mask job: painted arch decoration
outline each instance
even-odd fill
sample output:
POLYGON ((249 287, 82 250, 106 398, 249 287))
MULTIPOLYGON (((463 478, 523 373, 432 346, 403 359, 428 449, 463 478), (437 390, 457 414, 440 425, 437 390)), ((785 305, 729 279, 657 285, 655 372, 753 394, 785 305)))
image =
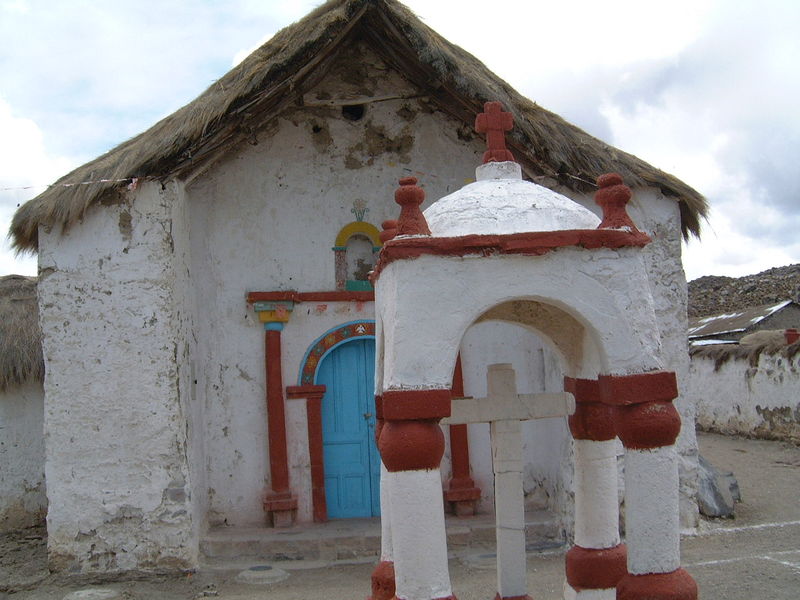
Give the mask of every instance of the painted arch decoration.
POLYGON ((299 379, 299 385, 313 385, 315 380, 318 367, 323 358, 338 345, 356 338, 375 338, 375 322, 371 320, 358 320, 340 325, 330 330, 318 338, 310 347, 302 361, 299 379))
MULTIPOLYGON (((367 273, 374 265, 376 254, 382 246, 380 238, 380 232, 376 226, 363 220, 359 220, 349 223, 341 228, 335 239, 333 248, 335 260, 335 278, 337 290, 360 291, 368 291, 373 289, 367 278, 367 273), (353 273, 353 265, 362 264, 359 274, 353 273), (356 242, 362 246, 358 249, 352 245, 360 237, 364 242, 356 242)), ((363 217, 364 213, 359 211, 357 215, 363 217)))

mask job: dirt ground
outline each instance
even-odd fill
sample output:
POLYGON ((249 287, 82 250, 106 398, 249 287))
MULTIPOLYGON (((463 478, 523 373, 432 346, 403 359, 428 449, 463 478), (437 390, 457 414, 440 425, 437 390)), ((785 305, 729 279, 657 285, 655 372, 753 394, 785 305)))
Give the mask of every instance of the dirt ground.
MULTIPOLYGON (((737 505, 735 519, 714 521, 704 520, 697 532, 682 538, 682 562, 698 583, 702 600, 800 600, 800 447, 772 441, 748 440, 711 434, 699 434, 701 453, 720 469, 732 470, 738 478, 743 502, 737 505)), ((236 572, 201 572, 197 574, 110 582, 70 579, 49 574, 46 567, 45 531, 39 527, 0 538, 0 598, 19 600, 63 600, 66 595, 76 590, 117 591, 117 598, 125 600, 183 600, 214 597, 226 600, 251 600, 267 598, 271 600, 351 600, 368 596, 371 564, 293 570, 285 581, 268 585, 252 585, 235 582, 236 572)), ((487 600, 495 596, 495 567, 493 553, 477 550, 451 560, 451 576, 455 595, 461 600, 487 600)), ((529 591, 535 600, 556 600, 561 598, 564 549, 528 555, 529 591)))

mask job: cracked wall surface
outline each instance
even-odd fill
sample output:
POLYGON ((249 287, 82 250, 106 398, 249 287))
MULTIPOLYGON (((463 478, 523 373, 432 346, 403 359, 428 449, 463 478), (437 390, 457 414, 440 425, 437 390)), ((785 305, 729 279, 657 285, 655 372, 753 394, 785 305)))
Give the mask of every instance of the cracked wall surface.
POLYGON ((22 385, 12 387, 0 393, 0 532, 30 527, 43 521, 47 508, 44 475, 43 409, 44 395, 41 382, 29 382, 22 385))
POLYGON ((48 509, 48 547, 51 569, 73 572, 148 570, 171 570, 193 566, 196 561, 196 534, 193 530, 186 411, 180 377, 186 358, 180 339, 187 314, 178 283, 185 256, 176 254, 173 219, 181 204, 175 189, 148 182, 136 194, 136 202, 121 197, 120 202, 92 211, 66 234, 41 230, 39 298, 46 370, 44 415, 48 509))
POLYGON ((800 442, 800 355, 787 356, 779 352, 774 354, 764 352, 758 355, 754 362, 746 357, 731 357, 717 366, 713 357, 692 356, 691 361, 688 394, 697 402, 697 422, 700 429, 730 434, 788 441, 794 443, 800 442))

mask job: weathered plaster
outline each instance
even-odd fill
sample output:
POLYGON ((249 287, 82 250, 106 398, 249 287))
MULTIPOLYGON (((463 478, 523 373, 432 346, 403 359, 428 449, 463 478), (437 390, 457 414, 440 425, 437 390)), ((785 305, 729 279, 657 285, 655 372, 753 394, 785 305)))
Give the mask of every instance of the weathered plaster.
MULTIPOLYGON (((399 214, 392 195, 400 176, 416 175, 428 195, 423 207, 472 181, 484 144, 467 126, 434 109, 416 89, 361 47, 356 61, 346 55, 316 88, 304 96, 304 107, 293 107, 187 186, 147 183, 118 203, 94 208, 67 233, 40 231, 40 299, 47 371, 45 408, 48 493, 53 508, 49 517, 53 566, 87 571, 180 567, 196 564, 196 539, 206 524, 253 525, 265 522, 260 494, 270 482, 267 457, 263 328, 244 301, 246 291, 336 289, 333 245, 338 231, 354 219, 354 202, 366 202, 365 220, 376 225, 399 214)), ((628 251, 587 252, 587 271, 604 274, 602 286, 583 272, 561 272, 546 299, 583 326, 609 316, 608 331, 588 331, 578 339, 572 375, 593 377, 602 367, 600 353, 622 313, 637 312, 622 339, 644 339, 644 345, 616 346, 613 368, 625 372, 664 366, 679 372, 685 355, 680 324, 685 307, 677 204, 654 193, 636 193, 630 211, 637 225, 655 238, 644 254, 648 277, 613 267, 628 251), (579 306, 563 307, 556 299, 577 285, 584 297, 579 306), (660 331, 645 330, 654 310, 660 331), (612 290, 597 307, 596 291, 612 290)), ((283 381, 295 385, 303 354, 316 337, 343 322, 373 318, 372 304, 323 302, 298 304, 283 334, 283 381)), ((570 484, 569 458, 561 449, 567 428, 546 427, 559 451, 537 461, 525 475, 529 504, 557 506, 570 484)), ((299 498, 298 519, 311 520, 304 404, 287 401, 290 479, 299 498)), ((477 303, 445 344, 454 360, 465 330, 491 306, 477 303)), ((476 439, 473 470, 490 481, 488 451, 476 439)), ((547 386, 561 384, 554 352, 544 355, 547 386)), ((532 422, 525 443, 539 455, 544 425, 532 422)), ((565 249, 534 260, 574 264, 577 250, 565 249)), ((418 298, 418 312, 447 300, 432 289, 418 298)), ((691 466, 694 434, 686 426, 678 445, 691 466)), ((599 209, 590 198, 559 189, 598 215, 599 209)), ((450 387, 451 364, 436 374, 436 384, 450 387)), ((380 368, 375 378, 378 391, 391 384, 380 368)), ((386 313, 375 334, 392 325, 386 313)), ((468 283, 452 291, 469 297, 468 283)), ((692 408, 679 404, 686 423, 692 408)), ((378 366, 383 364, 383 346, 377 345, 378 366)))
MULTIPOLYGON (((491 307, 511 300, 528 298, 561 308, 580 321, 602 350, 602 362, 597 371, 618 374, 645 372, 660 369, 658 331, 653 328, 653 310, 645 273, 636 249, 608 250, 585 250, 565 248, 539 257, 510 256, 451 258, 423 256, 412 261, 395 261, 384 270, 378 283, 379 289, 396 289, 395 293, 387 295, 383 326, 386 338, 394 342, 385 349, 384 389, 406 386, 432 389, 446 387, 451 376, 459 340, 470 323, 491 307), (418 310, 427 306, 438 306, 436 311, 418 310)), ((567 365, 571 370, 580 370, 584 365, 567 365)), ((575 339, 573 344, 583 344, 583 339, 575 339)))
POLYGON ((779 353, 774 354, 762 353, 753 366, 747 358, 732 357, 716 366, 714 358, 695 356, 691 359, 686 395, 697 403, 697 423, 701 429, 725 433, 798 442, 800 438, 800 353, 790 358, 779 353))
POLYGON ((48 546, 51 569, 81 572, 174 569, 196 565, 197 539, 192 523, 191 496, 184 391, 179 383, 186 356, 178 335, 186 328, 184 307, 177 283, 182 277, 182 257, 176 254, 173 233, 182 198, 172 189, 148 183, 138 190, 135 204, 126 200, 90 211, 82 222, 65 234, 40 230, 39 298, 46 373, 45 386, 45 436, 48 513, 48 546))
MULTIPOLYGON (((427 107, 422 99, 388 99, 372 102, 365 95, 415 97, 418 92, 365 51, 366 69, 353 76, 351 65, 336 66, 318 88, 305 96, 308 106, 288 112, 257 135, 258 145, 244 146, 187 188, 191 215, 192 265, 199 317, 197 328, 197 392, 205 412, 205 449, 208 484, 209 519, 212 524, 253 525, 265 522, 260 496, 270 480, 267 460, 263 329, 245 303, 245 292, 297 289, 305 292, 336 289, 334 243, 340 228, 354 220, 354 201, 366 202, 365 221, 376 225, 399 214, 393 196, 399 177, 418 171, 431 203, 473 177, 482 152, 481 140, 467 145, 457 137, 461 124, 427 107), (364 116, 356 122, 343 117, 341 104, 364 102, 364 116), (346 168, 348 159, 355 159, 363 166, 356 170, 346 168), (413 136, 413 144, 394 142, 406 135, 413 136)), ((301 359, 313 340, 329 329, 347 321, 374 318, 370 304, 320 302, 297 305, 282 334, 284 384, 296 385, 301 359)), ((300 401, 287 401, 290 479, 299 496, 298 519, 311 520, 304 407, 300 401)))
MULTIPOLYGON (((461 343, 462 368, 466 395, 478 398, 487 397, 486 376, 488 365, 496 363, 510 363, 515 369, 518 392, 524 394, 561 391, 563 387, 562 366, 536 334, 528 328, 506 322, 484 321, 473 325, 467 330, 461 343)), ((523 482, 526 506, 532 509, 547 509, 561 512, 568 500, 564 484, 572 467, 569 461, 569 434, 564 417, 523 422, 523 453, 524 461, 523 482)), ((488 423, 468 425, 472 475, 481 491, 481 498, 478 511, 492 513, 494 501, 494 481, 491 462, 491 446, 488 423)), ((443 462, 442 471, 449 470, 449 465, 443 462)))
POLYGON ((43 520, 47 509, 44 474, 43 409, 44 395, 41 382, 29 382, 8 389, 0 394, 0 532, 24 528, 38 524, 43 520))

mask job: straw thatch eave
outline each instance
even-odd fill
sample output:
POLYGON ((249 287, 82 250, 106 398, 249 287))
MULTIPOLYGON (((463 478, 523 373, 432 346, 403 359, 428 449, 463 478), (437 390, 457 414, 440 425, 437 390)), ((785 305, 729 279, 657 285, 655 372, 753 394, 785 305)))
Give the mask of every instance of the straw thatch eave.
POLYGON ((0 392, 4 392, 10 388, 32 381, 42 381, 44 376, 44 364, 42 352, 40 328, 38 319, 37 286, 36 278, 17 275, 0 276, 0 392))
POLYGON ((112 195, 122 184, 113 180, 150 177, 160 179, 195 176, 288 107, 301 102, 302 94, 320 80, 341 49, 355 39, 366 39, 381 56, 427 94, 446 112, 470 124, 486 100, 500 100, 515 117, 515 128, 508 142, 529 177, 544 177, 544 185, 561 185, 580 192, 590 191, 595 177, 610 171, 619 172, 630 186, 652 186, 679 202, 684 236, 697 235, 708 208, 702 195, 679 180, 595 138, 520 95, 473 56, 436 34, 396 0, 330 0, 296 23, 278 32, 275 36, 190 103, 137 136, 65 176, 16 212, 11 227, 12 244, 19 251, 35 251, 38 247, 38 226, 67 228, 81 220, 89 207, 112 195), (62 184, 109 179, 109 182, 66 187, 62 184))

